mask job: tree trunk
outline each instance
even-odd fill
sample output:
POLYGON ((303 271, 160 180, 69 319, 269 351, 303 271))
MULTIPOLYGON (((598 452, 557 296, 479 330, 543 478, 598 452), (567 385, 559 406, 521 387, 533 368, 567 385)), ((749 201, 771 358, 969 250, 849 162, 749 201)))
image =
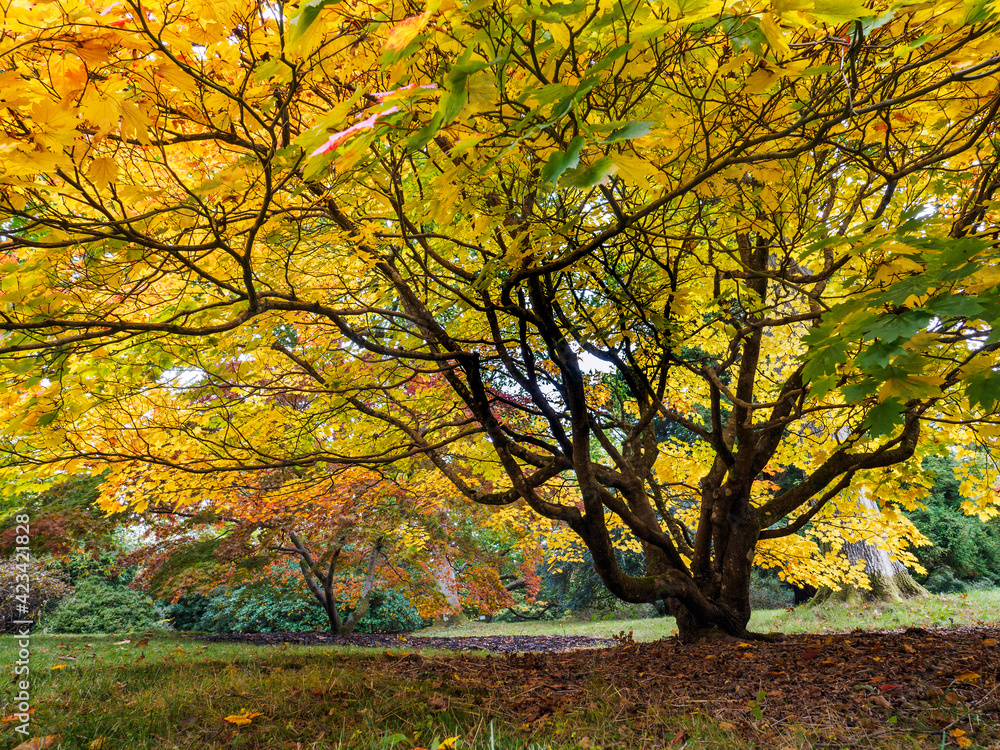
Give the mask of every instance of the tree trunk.
MULTIPOLYGON (((855 586, 845 586, 838 590, 827 588, 820 589, 812 600, 813 604, 819 605, 829 601, 852 604, 858 604, 876 601, 897 602, 903 599, 927 594, 926 590, 916 582, 902 564, 890 558, 889 554, 881 547, 864 540, 845 543, 841 551, 852 565, 863 560, 865 564, 865 571, 869 579, 870 588, 865 590, 855 586)), ((877 502, 866 493, 862 493, 860 503, 866 514, 876 518, 882 515, 877 502)))
POLYGON ((321 566, 312 556, 305 545, 294 531, 289 531, 289 537, 295 547, 291 550, 299 556, 299 566, 308 588, 323 608, 329 620, 331 633, 335 635, 351 635, 358 622, 368 613, 378 557, 381 552, 382 539, 377 540, 369 555, 366 576, 361 595, 351 615, 345 621, 340 617, 333 589, 334 578, 337 562, 342 548, 339 544, 332 552, 326 572, 322 571, 321 566))
POLYGON ((866 590, 855 586, 845 586, 838 590, 827 588, 821 589, 812 600, 813 604, 819 605, 829 602, 856 604, 877 601, 891 602, 926 594, 926 590, 915 581, 903 565, 891 559, 886 551, 877 546, 864 541, 844 544, 843 551, 851 565, 862 559, 865 563, 865 571, 869 578, 870 588, 866 590))
POLYGON ((438 624, 455 625, 463 623, 466 619, 463 615, 456 577, 454 568, 446 556, 442 555, 432 558, 432 572, 437 586, 447 603, 447 611, 442 614, 438 624))
POLYGON ((361 595, 353 611, 344 624, 342 635, 348 635, 352 633, 358 623, 368 613, 378 557, 381 552, 382 539, 379 539, 373 547, 369 555, 368 565, 361 595))

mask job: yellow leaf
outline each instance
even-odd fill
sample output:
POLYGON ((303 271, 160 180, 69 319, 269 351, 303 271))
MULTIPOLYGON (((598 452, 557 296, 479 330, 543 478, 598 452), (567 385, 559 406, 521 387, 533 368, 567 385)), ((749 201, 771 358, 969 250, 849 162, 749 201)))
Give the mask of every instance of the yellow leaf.
POLYGON ((974 682, 980 680, 980 674, 971 672, 962 673, 957 675, 956 679, 963 682, 974 682))
POLYGON ((65 667, 69 666, 65 663, 60 663, 52 666, 53 671, 54 670, 67 668, 65 667))
POLYGON ((550 33, 557 44, 564 49, 568 49, 571 41, 571 36, 569 28, 564 23, 543 23, 542 26, 550 33))
POLYGON ((245 710, 239 714, 236 714, 224 717, 223 721, 236 725, 247 725, 252 723, 252 719, 263 714, 256 712, 250 712, 245 710))
POLYGON ((746 80, 744 87, 744 93, 755 95, 761 93, 775 83, 780 75, 780 71, 771 69, 764 67, 751 74, 746 80))
POLYGON ((761 19, 760 27, 764 34, 767 41, 778 57, 784 57, 790 50, 783 33, 771 13, 764 13, 761 19))
POLYGON ((117 181, 118 169, 116 162, 107 156, 94 159, 87 171, 88 178, 98 187, 102 187, 110 183, 117 181))
POLYGON ((149 138, 147 130, 151 123, 143 111, 136 105, 130 102, 123 102, 121 105, 122 123, 122 133, 125 138, 134 137, 142 143, 149 144, 149 138))
POLYGON ((106 737, 102 735, 90 742, 88 746, 88 750, 102 750, 106 743, 106 737))

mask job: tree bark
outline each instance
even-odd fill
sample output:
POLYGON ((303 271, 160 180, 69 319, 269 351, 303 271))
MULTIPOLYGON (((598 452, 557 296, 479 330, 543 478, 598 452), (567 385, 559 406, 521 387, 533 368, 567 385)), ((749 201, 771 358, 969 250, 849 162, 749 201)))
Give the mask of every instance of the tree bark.
MULTIPOLYGON (((870 587, 866 590, 856 586, 845 586, 836 591, 828 587, 820 589, 811 602, 816 605, 832 602, 854 604, 878 601, 892 602, 927 594, 926 590, 914 580, 905 566, 890 557, 882 547, 864 540, 844 544, 842 551, 851 565, 863 560, 870 587)), ((864 492, 860 502, 865 513, 874 518, 881 517, 881 511, 876 501, 864 492)))
POLYGON ((382 539, 376 542, 369 555, 365 579, 360 598, 350 616, 345 620, 341 619, 333 589, 333 585, 337 562, 342 548, 339 544, 332 552, 325 573, 322 569, 321 564, 315 560, 305 545, 294 531, 289 531, 289 537, 299 558, 299 567, 308 588, 327 614, 330 625, 330 633, 337 635, 351 635, 358 622, 368 613, 378 559, 381 553, 382 539))

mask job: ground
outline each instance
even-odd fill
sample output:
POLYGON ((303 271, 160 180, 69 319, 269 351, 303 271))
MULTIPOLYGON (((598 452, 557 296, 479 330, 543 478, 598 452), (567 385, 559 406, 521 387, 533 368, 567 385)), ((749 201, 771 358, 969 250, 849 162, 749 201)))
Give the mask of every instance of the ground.
MULTIPOLYGON (((877 750, 1000 750, 1000 590, 874 607, 780 611, 756 614, 758 630, 782 630, 791 635, 778 644, 727 640, 695 645, 680 645, 666 620, 523 623, 475 623, 413 635, 357 636, 347 640, 316 634, 273 634, 223 642, 167 632, 105 636, 32 635, 30 649, 31 736, 49 737, 52 750, 223 748, 249 750, 440 750, 638 750, 862 748, 877 750)), ((0 718, 13 716, 18 639, 0 636, 0 718)), ((0 723, 0 750, 10 750, 23 742, 14 719, 0 723)))
POLYGON ((534 726, 555 718, 592 689, 595 679, 617 696, 616 718, 629 727, 640 745, 682 744, 676 733, 647 723, 648 708, 666 706, 706 714, 724 728, 768 745, 787 729, 813 727, 833 745, 890 736, 898 728, 922 724, 929 745, 1000 747, 1000 628, 971 627, 963 628, 912 628, 898 632, 866 632, 821 636, 793 636, 774 644, 734 640, 687 645, 673 637, 650 643, 635 643, 627 633, 610 640, 563 636, 417 637, 362 635, 335 637, 322 634, 274 634, 223 637, 258 642, 326 643, 385 648, 381 656, 358 663, 371 678, 428 682, 435 691, 428 699, 429 708, 441 710, 455 702, 485 707, 516 724, 534 726), (488 659, 458 654, 426 656, 415 650, 491 651, 505 656, 488 659))

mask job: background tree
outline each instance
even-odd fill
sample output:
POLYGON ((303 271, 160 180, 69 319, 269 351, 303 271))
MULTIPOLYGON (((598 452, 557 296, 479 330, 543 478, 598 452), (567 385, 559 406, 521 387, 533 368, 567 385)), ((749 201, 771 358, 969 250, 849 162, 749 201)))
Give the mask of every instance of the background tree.
POLYGON ((685 638, 716 628, 746 635, 749 572, 758 552, 794 558, 805 549, 796 532, 822 516, 848 487, 877 487, 884 469, 910 460, 932 440, 992 442, 996 434, 962 427, 995 420, 997 290, 995 232, 997 75, 996 23, 986 5, 899 3, 730 6, 718 1, 557 4, 305 5, 289 20, 282 5, 158 1, 13 9, 3 20, 4 130, 0 207, 6 222, 0 353, 7 373, 5 447, 10 463, 63 467, 138 460, 195 473, 340 464, 381 466, 420 454, 473 502, 495 506, 525 503, 541 518, 564 524, 584 542, 607 589, 627 602, 670 600, 685 638), (225 398, 176 409, 179 371, 210 371, 225 398), (618 565, 610 530, 621 526, 644 551, 646 570, 633 576, 618 565), (364 417, 368 425, 345 442, 322 427, 335 415, 364 417), (665 422, 696 435, 696 445, 671 452, 658 443, 665 422), (766 474, 786 465, 802 469, 801 482, 776 492, 766 474), (487 487, 467 479, 482 460, 501 471, 487 487), (599 367, 614 371, 627 388, 628 402, 609 390, 599 367), (178 462, 178 444, 206 447, 196 462, 178 462), (262 390, 304 391, 306 398, 261 399, 262 390))

